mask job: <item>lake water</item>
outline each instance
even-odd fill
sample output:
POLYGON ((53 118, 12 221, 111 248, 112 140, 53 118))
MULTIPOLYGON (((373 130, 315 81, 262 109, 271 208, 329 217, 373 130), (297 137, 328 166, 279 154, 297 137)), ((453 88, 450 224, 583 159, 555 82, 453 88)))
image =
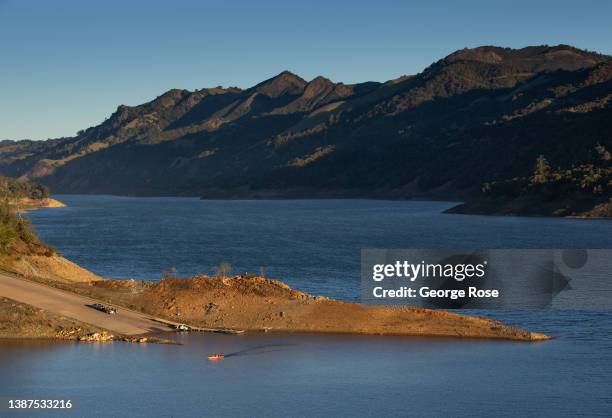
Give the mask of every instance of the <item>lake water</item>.
POLYGON ((225 261, 231 262, 233 273, 259 273, 263 269, 267 277, 280 279, 301 290, 336 298, 353 300, 359 297, 360 249, 368 248, 612 248, 612 222, 545 218, 495 217, 440 214, 454 204, 448 202, 352 200, 244 201, 210 201, 191 198, 139 198, 100 196, 57 196, 69 206, 59 209, 39 210, 30 214, 41 237, 54 246, 66 257, 105 277, 159 279, 164 272, 175 268, 179 276, 213 273, 216 266, 225 261))
MULTIPOLYGON (((542 416, 609 416, 612 405, 612 314, 608 311, 497 311, 476 313, 559 337, 554 340, 540 343, 368 336, 250 334, 233 336, 207 334, 176 335, 182 346, 37 342, 0 342, 0 416, 7 413, 6 398, 73 399, 73 416, 391 416, 482 416, 505 415, 542 416), (206 361, 206 353, 227 352, 229 358, 216 364, 206 361)), ((173 266, 181 276, 209 272, 222 261, 230 261, 235 273, 264 271, 268 277, 279 278, 304 291, 350 300, 359 298, 359 258, 360 248, 612 248, 612 222, 603 221, 446 215, 439 213, 452 204, 443 202, 399 202, 356 200, 304 201, 201 201, 197 199, 153 198, 129 198, 98 196, 58 196, 70 206, 30 213, 40 235, 74 261, 106 277, 156 279, 173 266)))

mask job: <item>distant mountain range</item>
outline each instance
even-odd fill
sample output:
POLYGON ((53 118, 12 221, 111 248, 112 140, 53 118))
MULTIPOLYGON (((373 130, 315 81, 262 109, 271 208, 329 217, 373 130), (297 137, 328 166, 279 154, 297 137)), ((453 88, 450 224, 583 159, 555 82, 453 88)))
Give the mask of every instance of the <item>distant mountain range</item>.
POLYGON ((229 198, 268 197, 374 197, 407 198, 416 197, 463 198, 477 194, 485 182, 501 181, 530 174, 537 157, 543 154, 552 167, 568 167, 590 161, 598 144, 612 150, 612 57, 561 45, 513 49, 490 46, 460 50, 432 64, 420 74, 402 77, 384 83, 370 82, 349 85, 318 77, 309 82, 287 71, 248 89, 215 87, 195 91, 170 90, 148 103, 133 107, 122 105, 102 124, 82 130, 74 137, 40 141, 0 141, 0 170, 6 175, 42 182, 56 193, 102 193, 128 195, 181 195, 229 198))

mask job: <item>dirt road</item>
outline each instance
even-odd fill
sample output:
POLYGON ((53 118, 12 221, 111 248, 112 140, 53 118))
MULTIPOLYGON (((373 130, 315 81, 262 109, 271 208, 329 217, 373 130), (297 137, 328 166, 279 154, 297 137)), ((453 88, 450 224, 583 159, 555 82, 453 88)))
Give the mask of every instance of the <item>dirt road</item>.
POLYGON ((101 302, 99 301, 44 285, 22 279, 0 272, 0 295, 35 307, 84 322, 122 335, 136 335, 159 331, 167 331, 169 328, 163 324, 157 322, 147 315, 121 308, 113 316, 86 306, 88 304, 101 302))

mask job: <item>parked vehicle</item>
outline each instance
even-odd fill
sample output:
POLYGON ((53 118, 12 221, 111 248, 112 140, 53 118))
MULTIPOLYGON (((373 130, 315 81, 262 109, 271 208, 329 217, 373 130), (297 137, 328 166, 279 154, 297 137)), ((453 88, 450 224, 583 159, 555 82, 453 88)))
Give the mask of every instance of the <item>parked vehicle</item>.
POLYGON ((95 304, 91 304, 85 305, 89 307, 108 314, 112 315, 117 313, 117 309, 113 307, 102 305, 104 304, 97 303, 93 303, 95 304))

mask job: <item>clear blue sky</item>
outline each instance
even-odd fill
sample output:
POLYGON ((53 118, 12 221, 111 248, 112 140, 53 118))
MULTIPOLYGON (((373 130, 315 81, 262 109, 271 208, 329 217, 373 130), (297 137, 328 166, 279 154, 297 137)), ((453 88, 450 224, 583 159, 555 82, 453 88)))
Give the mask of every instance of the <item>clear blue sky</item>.
POLYGON ((52 1, 0 0, 0 139, 42 139, 72 135, 78 130, 100 123, 121 104, 135 105, 152 99, 170 88, 194 89, 219 85, 248 87, 287 68, 308 80, 318 75, 349 83, 371 80, 381 81, 419 72, 432 62, 460 48, 487 45, 518 47, 537 44, 569 44, 612 55, 612 1, 437 1, 288 1, 98 1, 52 1))

